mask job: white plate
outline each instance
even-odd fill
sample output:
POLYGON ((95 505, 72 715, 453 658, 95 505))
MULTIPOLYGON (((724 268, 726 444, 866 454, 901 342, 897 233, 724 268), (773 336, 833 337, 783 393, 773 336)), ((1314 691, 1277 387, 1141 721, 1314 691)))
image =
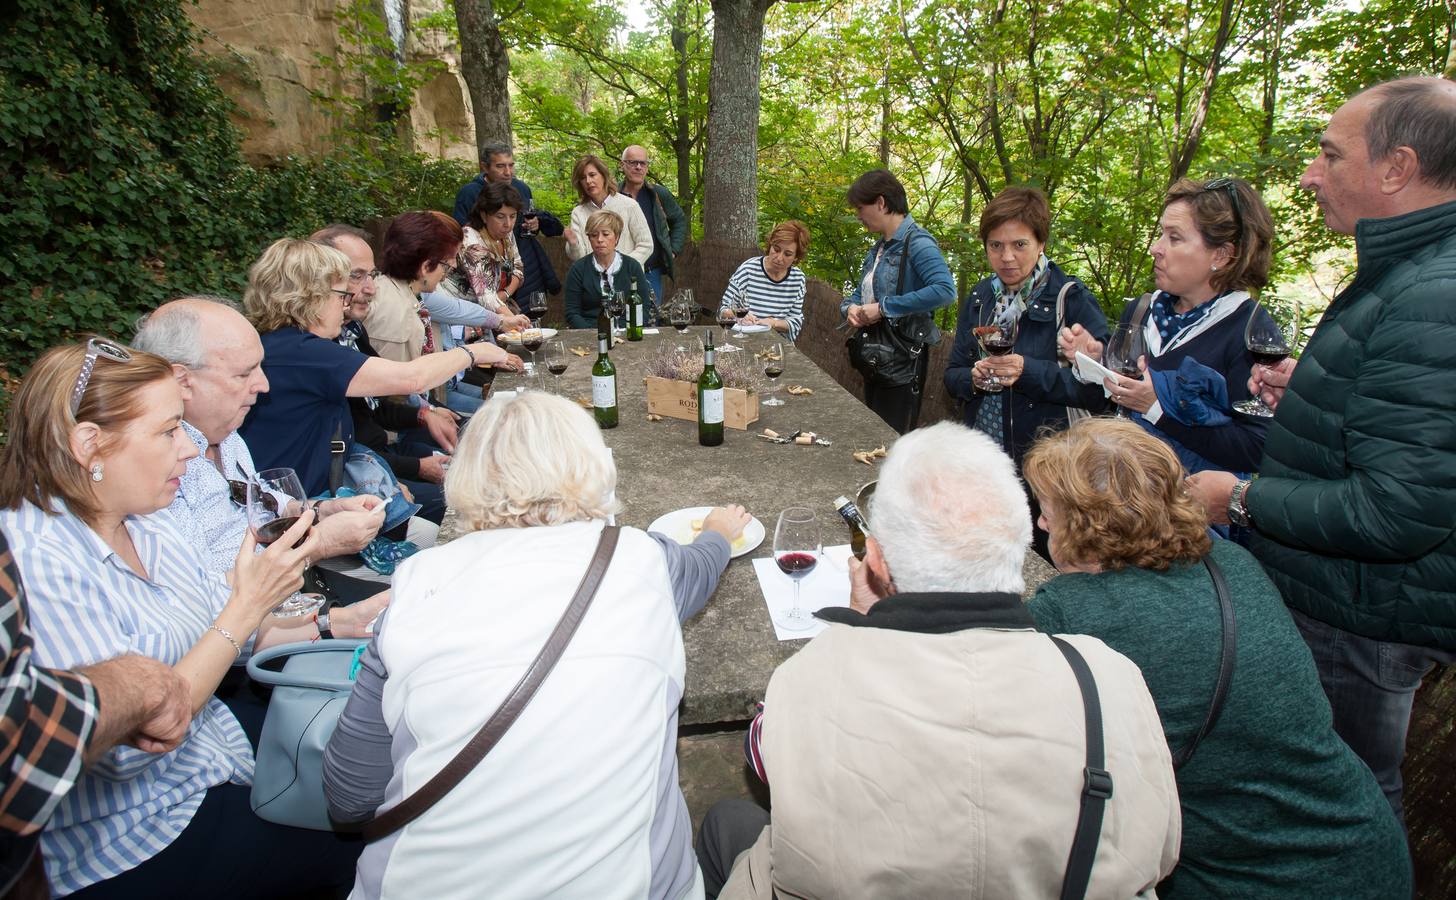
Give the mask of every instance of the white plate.
MULTIPOLYGON (((698 534, 692 527, 695 521, 700 523, 714 507, 703 506, 682 509, 664 514, 652 522, 646 530, 663 534, 684 545, 691 544, 698 534)), ((766 533, 763 523, 755 517, 751 517, 742 534, 731 545, 731 556, 736 558, 755 550, 764 540, 766 533)))
POLYGON ((742 334, 753 334, 766 332, 771 330, 771 326, 764 324, 756 324, 748 325, 738 324, 733 327, 732 331, 742 334))
MULTIPOLYGON (((522 340, 522 332, 516 331, 514 332, 504 332, 498 335, 498 340, 505 343, 516 344, 520 344, 522 340)), ((543 336, 543 340, 549 340, 555 337, 558 333, 556 329, 550 328, 541 328, 540 330, 543 336)))

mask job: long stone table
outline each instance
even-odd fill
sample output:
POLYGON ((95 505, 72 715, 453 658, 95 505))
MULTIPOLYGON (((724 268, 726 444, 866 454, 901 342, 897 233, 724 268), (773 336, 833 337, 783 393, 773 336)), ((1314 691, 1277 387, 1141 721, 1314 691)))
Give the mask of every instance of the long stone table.
MULTIPOLYGON (((710 449, 697 444, 696 423, 669 418, 648 422, 643 370, 662 343, 696 346, 705 329, 697 328, 681 338, 668 327, 661 334, 615 345, 610 354, 618 372, 619 426, 602 432, 615 457, 619 472, 618 497, 624 507, 618 524, 644 528, 661 514, 686 507, 741 503, 762 522, 768 534, 756 550, 731 562, 707 608, 684 626, 688 678, 680 721, 684 725, 738 722, 750 717, 775 667, 796 652, 805 641, 777 641, 750 559, 772 556, 773 531, 779 512, 788 506, 805 505, 819 512, 825 545, 848 542, 848 533, 832 504, 840 494, 853 497, 859 486, 877 477, 876 469, 853 459, 852 451, 890 445, 896 436, 878 417, 785 340, 786 356, 778 395, 786 405, 760 408, 760 418, 746 432, 726 427, 724 444, 710 449), (831 441, 833 446, 776 445, 754 436, 766 427, 783 434, 802 428, 831 441), (782 388, 798 384, 813 389, 813 396, 791 396, 782 388)), ((569 369, 560 379, 561 394, 574 398, 587 396, 597 340, 593 330, 571 330, 557 335, 571 347, 590 348, 590 357, 571 356, 569 369)), ((730 340, 752 352, 765 348, 773 338, 765 334, 734 336, 730 340)), ((1050 570, 1033 554, 1028 554, 1028 585, 1045 580, 1050 570)), ((510 390, 520 379, 499 375, 494 390, 510 390)), ((446 541, 456 532, 448 516, 440 538, 446 541)), ((714 328, 714 342, 722 343, 721 332, 714 328)))

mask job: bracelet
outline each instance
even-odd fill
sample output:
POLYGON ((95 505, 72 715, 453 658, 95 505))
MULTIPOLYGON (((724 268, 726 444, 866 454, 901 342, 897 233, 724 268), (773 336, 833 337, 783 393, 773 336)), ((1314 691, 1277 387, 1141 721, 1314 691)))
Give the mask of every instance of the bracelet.
POLYGON ((476 355, 464 344, 459 344, 459 348, 466 352, 470 360, 470 366, 474 367, 477 363, 476 355))
POLYGON ((210 626, 210 630, 219 634, 227 640, 235 649, 235 658, 240 657, 242 652, 242 646, 228 630, 222 628, 215 623, 210 626))

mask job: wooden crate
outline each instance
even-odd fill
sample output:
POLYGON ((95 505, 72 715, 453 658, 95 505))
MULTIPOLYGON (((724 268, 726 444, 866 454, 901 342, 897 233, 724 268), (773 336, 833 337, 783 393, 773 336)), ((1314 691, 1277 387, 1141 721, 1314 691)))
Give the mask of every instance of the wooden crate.
MULTIPOLYGON (((646 386, 649 413, 697 422, 696 384, 650 376, 643 379, 646 386)), ((724 388, 724 417, 726 426, 744 431, 759 418, 759 398, 757 392, 748 392, 741 389, 724 388)))

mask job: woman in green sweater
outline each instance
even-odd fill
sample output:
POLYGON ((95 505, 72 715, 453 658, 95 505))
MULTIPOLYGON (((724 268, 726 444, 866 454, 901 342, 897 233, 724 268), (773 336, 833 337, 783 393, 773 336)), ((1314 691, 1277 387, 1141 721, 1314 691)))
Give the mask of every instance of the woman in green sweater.
POLYGON ((634 286, 641 300, 650 306, 648 283, 642 265, 635 259, 616 250, 624 226, 622 218, 613 211, 603 210, 594 213, 587 219, 585 230, 592 252, 573 263, 565 279, 564 309, 569 328, 594 328, 606 297, 613 292, 630 293, 634 286))
POLYGON ((1205 558, 1212 558, 1226 580, 1234 614, 1236 651, 1227 697, 1214 724, 1176 773, 1184 821, 1179 867, 1158 888, 1159 897, 1408 898, 1413 887, 1405 835, 1369 770, 1333 731, 1331 711, 1309 652, 1276 590, 1248 551, 1230 541, 1209 541, 1204 512, 1183 488, 1183 469, 1171 448, 1129 421, 1098 417, 1038 441, 1025 458, 1023 474, 1041 504, 1041 527, 1049 533, 1049 552, 1061 574, 1041 587, 1029 607, 1043 632, 1094 635, 1139 665, 1158 709, 1175 763, 1208 717, 1220 666, 1223 631, 1221 608, 1205 558))

